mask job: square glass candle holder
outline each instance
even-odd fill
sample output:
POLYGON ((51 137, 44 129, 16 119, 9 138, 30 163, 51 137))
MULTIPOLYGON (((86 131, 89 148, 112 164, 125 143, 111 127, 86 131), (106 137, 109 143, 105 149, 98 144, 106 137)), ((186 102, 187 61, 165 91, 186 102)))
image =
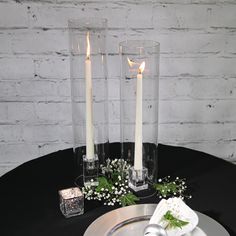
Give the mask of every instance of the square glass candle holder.
POLYGON ((96 156, 95 154, 94 158, 88 159, 84 154, 83 159, 83 174, 84 186, 98 186, 98 180, 99 162, 97 154, 96 156))
POLYGON ((142 169, 138 170, 134 169, 134 167, 131 167, 129 170, 129 181, 128 183, 130 188, 134 190, 135 192, 143 190, 148 189, 148 169, 144 167, 142 169))
POLYGON ((73 187, 73 188, 64 189, 59 191, 60 203, 60 209, 63 215, 67 218, 79 215, 82 215, 84 212, 84 196, 81 190, 77 187, 73 187))

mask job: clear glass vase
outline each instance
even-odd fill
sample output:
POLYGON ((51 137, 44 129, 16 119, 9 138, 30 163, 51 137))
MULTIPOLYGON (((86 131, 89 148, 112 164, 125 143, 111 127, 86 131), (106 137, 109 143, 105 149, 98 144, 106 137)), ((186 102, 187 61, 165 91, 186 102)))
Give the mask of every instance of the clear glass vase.
POLYGON ((74 141, 74 152, 78 166, 82 171, 82 168, 87 168, 84 172, 84 182, 89 182, 89 179, 92 179, 93 183, 97 183, 93 176, 97 174, 98 162, 103 164, 105 157, 106 159, 108 144, 108 112, 107 107, 108 103, 107 94, 107 61, 106 46, 107 20, 99 18, 82 18, 75 20, 70 20, 68 24, 69 25, 70 67, 72 106, 72 110, 74 141))
POLYGON ((143 168, 148 170, 147 177, 149 181, 156 181, 157 177, 157 157, 158 135, 158 112, 159 90, 159 43, 157 42, 146 40, 128 40, 120 43, 121 69, 120 89, 121 125, 121 153, 122 157, 130 162, 134 166, 134 170, 140 170, 143 168))

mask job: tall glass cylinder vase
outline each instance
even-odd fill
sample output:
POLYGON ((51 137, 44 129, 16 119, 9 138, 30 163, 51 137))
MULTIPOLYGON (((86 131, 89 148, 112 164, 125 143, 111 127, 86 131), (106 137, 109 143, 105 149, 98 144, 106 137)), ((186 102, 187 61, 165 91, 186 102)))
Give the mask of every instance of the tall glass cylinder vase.
POLYGON ((156 181, 157 175, 157 156, 158 134, 158 115, 159 81, 159 43, 157 42, 146 40, 131 40, 120 43, 121 69, 120 89, 121 93, 121 149, 122 157, 130 162, 132 166, 131 171, 130 187, 137 191, 147 188, 147 180, 156 181))
POLYGON ((107 28, 107 20, 98 18, 81 18, 83 19, 71 20, 69 22, 70 60, 71 91, 72 93, 72 110, 74 141, 74 151, 78 166, 83 173, 84 185, 96 185, 98 172, 99 163, 102 163, 106 157, 108 144, 108 131, 107 90, 106 40, 107 28))

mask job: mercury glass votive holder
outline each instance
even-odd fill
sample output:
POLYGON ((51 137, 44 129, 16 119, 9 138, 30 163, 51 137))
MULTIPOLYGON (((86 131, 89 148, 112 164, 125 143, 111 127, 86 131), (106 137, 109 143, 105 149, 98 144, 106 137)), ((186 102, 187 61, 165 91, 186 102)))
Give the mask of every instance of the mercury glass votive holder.
POLYGON ((148 169, 144 167, 142 169, 138 170, 134 169, 134 167, 131 167, 129 170, 129 178, 128 183, 129 187, 135 191, 136 192, 143 190, 148 189, 148 169))
POLYGON ((84 212, 84 196, 81 190, 77 187, 72 187, 74 188, 62 189, 64 190, 59 190, 60 205, 60 209, 63 215, 67 218, 74 217, 72 216, 82 215, 84 212))

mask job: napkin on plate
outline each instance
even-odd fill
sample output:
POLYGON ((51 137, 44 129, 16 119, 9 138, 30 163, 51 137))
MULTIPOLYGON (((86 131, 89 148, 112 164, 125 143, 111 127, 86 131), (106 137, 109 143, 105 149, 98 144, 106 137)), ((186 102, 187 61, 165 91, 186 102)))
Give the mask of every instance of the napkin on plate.
POLYGON ((152 217, 151 218, 149 222, 149 224, 157 224, 163 227, 165 229, 168 223, 166 220, 163 220, 163 216, 165 215, 167 211, 171 211, 171 214, 175 217, 181 220, 189 222, 189 223, 181 228, 177 227, 178 228, 167 228, 166 231, 168 235, 169 236, 180 236, 189 233, 197 226, 198 222, 198 217, 196 213, 188 206, 184 203, 182 199, 176 197, 172 198, 167 199, 169 200, 162 199, 157 206, 152 217))

